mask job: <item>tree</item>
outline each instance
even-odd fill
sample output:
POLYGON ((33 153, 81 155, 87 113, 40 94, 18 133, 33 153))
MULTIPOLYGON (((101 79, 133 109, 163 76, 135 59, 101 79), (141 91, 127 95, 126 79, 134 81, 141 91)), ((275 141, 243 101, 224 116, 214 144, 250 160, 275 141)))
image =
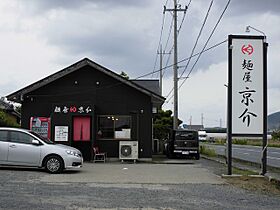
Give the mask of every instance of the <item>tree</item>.
POLYGON ((16 112, 21 113, 21 105, 19 106, 15 106, 15 111, 18 111, 16 112))
POLYGON ((121 76, 126 79, 129 80, 129 78, 128 74, 123 71, 120 73, 120 77, 121 76))
POLYGON ((0 110, 0 128, 1 126, 14 127, 18 127, 20 126, 13 117, 10 116, 6 113, 4 111, 0 110))
MULTIPOLYGON (((154 126, 153 124, 154 132, 154 138, 161 140, 166 139, 170 130, 173 126, 173 120, 172 111, 170 110, 165 110, 167 111, 162 110, 158 110, 160 111, 155 115, 154 120, 154 126)), ((182 122, 182 121, 178 119, 178 127, 182 122)))
POLYGON ((276 130, 278 131, 273 131, 271 135, 273 140, 280 140, 280 130, 276 130))

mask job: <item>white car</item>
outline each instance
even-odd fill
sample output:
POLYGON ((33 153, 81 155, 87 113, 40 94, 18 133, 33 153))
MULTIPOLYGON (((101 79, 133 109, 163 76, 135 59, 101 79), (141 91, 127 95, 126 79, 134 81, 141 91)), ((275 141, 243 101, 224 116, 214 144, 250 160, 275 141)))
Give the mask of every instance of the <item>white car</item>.
POLYGON ((48 139, 43 137, 32 131, 16 128, 8 128, 0 127, 0 165, 25 166, 44 168, 50 173, 59 173, 65 169, 78 168, 82 167, 83 161, 82 153, 75 148, 68 146, 60 144, 56 144, 48 139))

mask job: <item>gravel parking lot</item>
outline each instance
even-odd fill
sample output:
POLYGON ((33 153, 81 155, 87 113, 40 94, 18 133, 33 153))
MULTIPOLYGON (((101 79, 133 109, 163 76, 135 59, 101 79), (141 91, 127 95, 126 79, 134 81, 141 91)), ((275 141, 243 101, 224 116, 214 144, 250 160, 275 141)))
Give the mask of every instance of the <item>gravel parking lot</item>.
POLYGON ((91 163, 86 163, 80 171, 69 171, 62 174, 54 175, 48 174, 41 170, 33 169, 18 169, 2 167, 0 169, 1 180, 0 181, 0 209, 279 209, 280 197, 276 195, 265 195, 259 192, 247 191, 229 184, 214 173, 221 170, 207 160, 200 160, 193 163, 185 164, 163 164, 141 163, 140 164, 102 163, 95 164, 91 163))

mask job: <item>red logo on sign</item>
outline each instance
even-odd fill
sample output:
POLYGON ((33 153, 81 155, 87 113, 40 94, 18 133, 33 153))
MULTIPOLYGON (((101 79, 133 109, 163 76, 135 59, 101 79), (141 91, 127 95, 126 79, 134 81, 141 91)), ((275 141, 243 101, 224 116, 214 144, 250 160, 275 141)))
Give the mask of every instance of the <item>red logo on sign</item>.
POLYGON ((248 44, 247 46, 245 45, 242 46, 241 50, 243 54, 246 54, 251 55, 254 51, 254 49, 252 45, 248 44))
POLYGON ((71 112, 75 113, 77 110, 78 109, 74 106, 72 107, 70 107, 70 112, 71 112))

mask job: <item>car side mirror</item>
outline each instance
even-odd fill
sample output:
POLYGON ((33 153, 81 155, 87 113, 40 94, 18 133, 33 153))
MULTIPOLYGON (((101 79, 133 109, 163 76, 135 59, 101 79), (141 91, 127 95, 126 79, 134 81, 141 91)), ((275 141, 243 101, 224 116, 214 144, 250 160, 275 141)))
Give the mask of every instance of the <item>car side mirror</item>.
POLYGON ((33 145, 40 145, 40 144, 39 140, 33 139, 32 142, 33 145))

